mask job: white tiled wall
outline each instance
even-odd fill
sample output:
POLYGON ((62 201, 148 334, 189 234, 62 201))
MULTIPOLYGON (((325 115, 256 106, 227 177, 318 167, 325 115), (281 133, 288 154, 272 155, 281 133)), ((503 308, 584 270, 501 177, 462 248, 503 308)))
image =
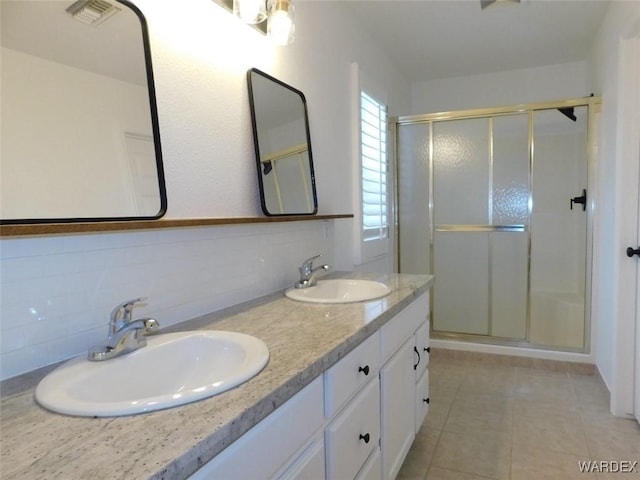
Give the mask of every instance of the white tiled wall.
POLYGON ((148 297, 147 305, 134 309, 135 316, 153 316, 163 327, 288 287, 298 278, 297 267, 306 257, 324 252, 323 262, 333 264, 333 221, 309 221, 264 224, 84 235, 5 239, 0 242, 0 371, 2 380, 79 354, 105 339, 110 312, 119 302, 138 297, 148 297))

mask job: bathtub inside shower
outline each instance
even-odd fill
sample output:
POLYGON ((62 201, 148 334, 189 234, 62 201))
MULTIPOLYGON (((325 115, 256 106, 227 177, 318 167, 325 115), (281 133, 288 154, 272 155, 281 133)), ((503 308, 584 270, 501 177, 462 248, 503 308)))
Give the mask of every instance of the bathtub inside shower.
POLYGON ((530 340, 532 344, 556 347, 564 347, 582 349, 584 344, 584 330, 585 302, 583 294, 568 292, 558 292, 532 291, 530 295, 530 340))

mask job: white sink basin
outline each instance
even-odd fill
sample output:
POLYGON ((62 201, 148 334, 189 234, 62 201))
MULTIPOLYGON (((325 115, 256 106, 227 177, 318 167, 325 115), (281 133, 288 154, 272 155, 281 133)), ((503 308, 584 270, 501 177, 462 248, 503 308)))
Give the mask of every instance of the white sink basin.
POLYGON ((331 279, 327 280, 319 280, 315 286, 303 289, 290 288, 284 293, 289 298, 303 302, 322 303, 349 303, 377 299, 387 295, 392 291, 389 287, 381 282, 357 279, 331 279))
POLYGON ((235 387, 259 373, 268 362, 269 356, 268 348, 260 339, 240 333, 223 331, 193 331, 187 332, 161 334, 147 338, 147 346, 125 355, 101 362, 90 362, 84 356, 73 359, 53 371, 40 382, 36 390, 36 399, 43 407, 59 413, 82 416, 115 416, 135 414, 173 407, 212 396, 235 387))

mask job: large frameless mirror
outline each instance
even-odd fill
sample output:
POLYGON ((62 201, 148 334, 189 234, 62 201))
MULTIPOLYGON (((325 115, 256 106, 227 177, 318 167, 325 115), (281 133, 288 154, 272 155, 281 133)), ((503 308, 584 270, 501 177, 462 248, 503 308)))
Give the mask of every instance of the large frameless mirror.
POLYGON ((1 80, 0 222, 5 224, 152 219, 161 217, 166 210, 166 197, 148 36, 144 17, 134 5, 125 0, 92 0, 66 1, 0 0, 2 82, 1 80))
POLYGON ((251 69, 248 73, 248 83, 261 203, 264 214, 268 216, 289 215, 308 215, 317 213, 317 202, 306 101, 302 92, 257 69, 251 69))

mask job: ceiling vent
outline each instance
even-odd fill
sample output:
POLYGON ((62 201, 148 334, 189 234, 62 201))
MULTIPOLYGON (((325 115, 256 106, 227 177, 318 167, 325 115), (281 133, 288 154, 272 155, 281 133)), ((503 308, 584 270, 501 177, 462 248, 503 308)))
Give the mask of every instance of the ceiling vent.
POLYGON ((104 0, 78 0, 67 8, 66 12, 70 14, 73 18, 87 25, 97 25, 105 21, 119 11, 120 9, 109 2, 104 0))

